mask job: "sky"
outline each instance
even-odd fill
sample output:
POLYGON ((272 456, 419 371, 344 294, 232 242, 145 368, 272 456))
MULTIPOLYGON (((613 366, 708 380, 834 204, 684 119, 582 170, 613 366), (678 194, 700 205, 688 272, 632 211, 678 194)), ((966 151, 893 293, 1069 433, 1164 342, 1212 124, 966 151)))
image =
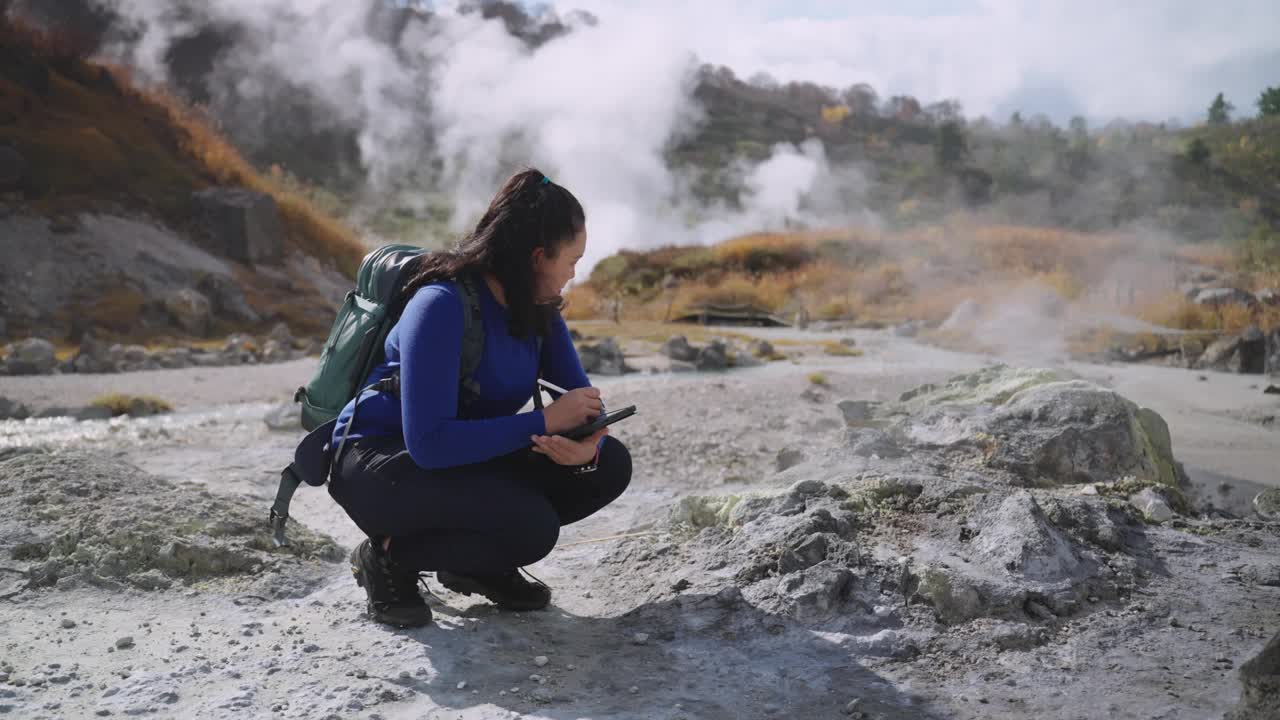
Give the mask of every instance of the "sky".
POLYGON ((1186 125, 1200 120, 1218 91, 1235 104, 1237 116, 1256 115, 1255 101, 1263 88, 1280 84, 1280 3, 1273 0, 1133 0, 1121 3, 1092 0, 865 0, 861 2, 818 0, 651 0, 641 3, 621 0, 566 0, 553 3, 557 9, 585 8, 607 22, 643 16, 662 18, 671 30, 666 46, 653 51, 688 49, 705 62, 730 66, 741 78, 765 71, 780 81, 805 80, 840 88, 867 81, 884 97, 907 93, 924 102, 958 98, 968 116, 986 115, 1001 122, 1017 109, 1025 116, 1043 113, 1062 125, 1075 114, 1099 123, 1118 117, 1159 122, 1175 118, 1186 125))

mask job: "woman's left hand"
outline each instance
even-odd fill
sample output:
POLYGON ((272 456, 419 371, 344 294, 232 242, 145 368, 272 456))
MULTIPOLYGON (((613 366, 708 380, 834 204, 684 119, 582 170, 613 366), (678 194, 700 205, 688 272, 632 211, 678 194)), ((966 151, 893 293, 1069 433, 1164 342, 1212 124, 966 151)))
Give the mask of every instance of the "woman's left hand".
POLYGON ((545 455, 554 462, 560 465, 584 465, 591 462, 596 457, 597 445, 601 438, 608 434, 607 426, 580 440, 571 440, 561 435, 532 435, 533 451, 545 455))

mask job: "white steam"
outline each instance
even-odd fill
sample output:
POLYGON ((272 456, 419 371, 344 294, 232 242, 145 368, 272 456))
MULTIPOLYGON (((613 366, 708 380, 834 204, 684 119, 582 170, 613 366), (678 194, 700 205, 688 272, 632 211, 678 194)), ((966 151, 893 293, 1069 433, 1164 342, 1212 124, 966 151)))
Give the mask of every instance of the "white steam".
POLYGON ((849 220, 867 181, 849 168, 833 174, 819 141, 776 146, 772 156, 756 167, 740 167, 744 208, 702 207, 691 198, 690 180, 669 170, 663 152, 698 123, 702 112, 692 97, 698 62, 663 14, 633 12, 595 24, 577 23, 569 33, 531 50, 500 22, 438 6, 430 23, 410 21, 397 48, 372 35, 375 3, 369 0, 218 0, 180 9, 147 0, 101 0, 128 18, 139 31, 138 39, 118 52, 154 78, 165 81, 164 55, 173 42, 208 20, 243 28, 247 38, 215 73, 215 92, 233 92, 240 98, 267 97, 283 83, 305 90, 328 106, 336 123, 359 129, 359 153, 376 194, 394 189, 419 200, 428 191, 443 194, 454 211, 454 231, 463 232, 474 222, 503 178, 526 164, 539 167, 580 197, 587 211, 590 240, 581 272, 619 248, 643 249, 665 244, 714 242, 737 233, 780 228, 794 221, 834 223, 849 220))

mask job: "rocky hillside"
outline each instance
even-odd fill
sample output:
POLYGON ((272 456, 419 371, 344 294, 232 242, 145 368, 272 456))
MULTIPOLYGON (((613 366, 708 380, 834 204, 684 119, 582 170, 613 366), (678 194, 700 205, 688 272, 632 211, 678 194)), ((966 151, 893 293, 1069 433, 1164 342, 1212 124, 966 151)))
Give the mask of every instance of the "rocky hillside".
POLYGON ((240 330, 264 332, 280 321, 304 336, 323 333, 363 251, 353 232, 255 170, 197 114, 165 94, 133 87, 127 71, 84 60, 86 48, 67 36, 35 30, 11 18, 0 25, 0 253, 7 259, 0 268, 0 338, 41 337, 60 345, 75 344, 87 333, 109 340, 201 340, 240 330))

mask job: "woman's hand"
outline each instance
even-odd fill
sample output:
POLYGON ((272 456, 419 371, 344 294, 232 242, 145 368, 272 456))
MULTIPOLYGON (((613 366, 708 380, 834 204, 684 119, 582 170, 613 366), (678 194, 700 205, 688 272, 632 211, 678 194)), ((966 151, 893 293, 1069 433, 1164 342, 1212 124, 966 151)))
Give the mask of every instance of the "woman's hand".
POLYGON ((546 432, 549 435, 570 430, 592 420, 602 413, 603 406, 600 390, 592 387, 572 389, 543 409, 546 432))
POLYGON ((581 440, 571 440, 565 437, 557 435, 535 435, 531 438, 534 444, 533 451, 545 455, 558 465, 584 465, 595 459, 597 450, 597 443, 609 433, 606 427, 581 440))

